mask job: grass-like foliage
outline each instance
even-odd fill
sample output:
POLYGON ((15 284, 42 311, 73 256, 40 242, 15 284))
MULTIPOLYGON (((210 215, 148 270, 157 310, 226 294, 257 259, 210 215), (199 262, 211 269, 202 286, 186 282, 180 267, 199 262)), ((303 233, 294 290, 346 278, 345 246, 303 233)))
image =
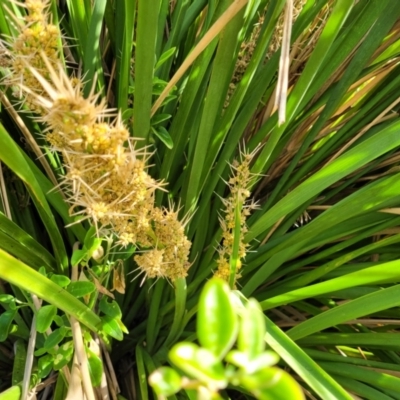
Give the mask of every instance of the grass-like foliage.
POLYGON ((400 361, 398 332, 400 303, 400 97, 400 8, 396 0, 0 0, 0 399, 105 399, 200 398, 323 399, 400 399, 400 361))

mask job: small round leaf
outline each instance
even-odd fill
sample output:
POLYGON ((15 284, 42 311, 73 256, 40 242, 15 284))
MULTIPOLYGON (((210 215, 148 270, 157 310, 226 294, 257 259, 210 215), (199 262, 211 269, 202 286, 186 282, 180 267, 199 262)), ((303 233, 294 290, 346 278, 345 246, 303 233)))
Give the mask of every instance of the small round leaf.
POLYGON ((71 283, 71 281, 67 276, 56 274, 52 274, 54 275, 51 275, 50 279, 61 287, 63 287, 63 288, 67 286, 71 283))
POLYGON ((76 297, 82 297, 90 294, 96 289, 95 284, 89 281, 75 281, 70 283, 67 288, 67 291, 71 294, 76 297))
POLYGON ((39 309, 37 313, 36 326, 36 330, 41 333, 45 333, 52 323, 55 316, 57 312, 57 308, 53 305, 45 305, 39 309))
POLYGON ((43 348, 47 349, 51 349, 60 343, 64 338, 66 334, 68 328, 62 327, 59 328, 54 330, 46 339, 44 343, 43 348))

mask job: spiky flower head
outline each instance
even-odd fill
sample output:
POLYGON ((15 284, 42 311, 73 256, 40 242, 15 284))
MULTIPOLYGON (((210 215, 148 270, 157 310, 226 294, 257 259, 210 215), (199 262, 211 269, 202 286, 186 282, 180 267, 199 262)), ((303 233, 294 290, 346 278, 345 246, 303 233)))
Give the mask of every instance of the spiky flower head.
POLYGON ((9 45, 11 57, 9 83, 18 87, 18 93, 28 107, 39 115, 38 119, 47 126, 46 138, 52 149, 60 153, 64 164, 65 173, 59 186, 63 189, 70 204, 70 213, 77 221, 90 220, 96 228, 97 234, 114 238, 117 245, 127 246, 132 244, 141 249, 141 255, 135 258, 144 275, 151 278, 164 277, 172 280, 186 276, 190 246, 184 232, 184 223, 180 222, 176 211, 156 208, 154 201, 154 191, 163 188, 163 183, 155 181, 147 172, 147 161, 150 155, 145 147, 139 151, 135 149, 135 139, 131 137, 120 116, 113 110, 107 109, 105 103, 94 90, 94 86, 87 97, 82 96, 82 82, 67 76, 60 62, 57 48, 60 32, 51 22, 47 10, 50 0, 26 0, 23 4, 17 3, 28 11, 22 21, 17 20, 21 34, 9 45))
POLYGON ((135 150, 135 139, 131 138, 119 115, 106 108, 104 103, 98 101, 98 96, 92 91, 86 99, 82 96, 79 84, 73 85, 61 67, 56 72, 48 61, 44 58, 48 73, 48 79, 43 78, 35 69, 30 69, 32 74, 42 86, 45 93, 41 95, 29 91, 36 105, 43 110, 40 120, 48 126, 46 137, 54 150, 62 154, 67 172, 63 178, 62 184, 71 205, 71 214, 80 220, 87 219, 93 222, 99 235, 114 235, 118 244, 124 246, 134 244, 142 249, 142 253, 134 258, 146 277, 165 277, 171 280, 186 276, 189 265, 188 260, 190 244, 184 233, 184 223, 178 220, 178 211, 157 208, 154 203, 154 191, 163 187, 162 183, 155 181, 147 172, 146 161, 149 156, 145 150, 135 150))
MULTIPOLYGON (((13 16, 16 21, 20 33, 9 45, 11 60, 9 64, 10 72, 7 83, 10 85, 23 85, 30 88, 34 93, 43 94, 43 88, 32 74, 27 65, 31 66, 46 78, 48 74, 47 68, 43 61, 42 53, 44 53, 46 58, 51 65, 55 66, 59 61, 58 42, 60 38, 60 32, 58 27, 51 22, 48 10, 50 4, 50 0, 27 0, 23 3, 13 1, 16 5, 26 8, 26 14, 21 20, 13 16)), ((32 98, 31 94, 17 90, 13 93, 33 111, 40 112, 32 98)))
POLYGON ((238 249, 235 283, 240 277, 240 269, 242 265, 241 260, 245 257, 247 250, 247 245, 244 240, 245 235, 248 230, 246 223, 247 218, 256 206, 253 202, 248 201, 251 194, 250 189, 254 176, 250 171, 250 164, 255 152, 251 153, 242 152, 239 161, 235 160, 231 166, 233 173, 232 177, 228 180, 228 186, 230 190, 230 194, 227 198, 222 200, 224 207, 224 217, 219 219, 222 230, 222 241, 218 250, 217 269, 214 275, 228 282, 231 274, 231 266, 230 262, 233 251, 236 232, 239 232, 238 249), (236 217, 236 209, 240 210, 238 220, 236 217))

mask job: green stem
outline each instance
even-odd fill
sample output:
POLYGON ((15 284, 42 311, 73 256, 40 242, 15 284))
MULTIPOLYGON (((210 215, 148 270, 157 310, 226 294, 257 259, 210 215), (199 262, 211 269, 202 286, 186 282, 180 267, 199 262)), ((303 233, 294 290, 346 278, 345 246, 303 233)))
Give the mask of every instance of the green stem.
POLYGON ((166 281, 164 279, 158 281, 155 285, 155 287, 151 297, 151 302, 150 307, 149 316, 146 329, 146 336, 147 340, 146 342, 147 346, 146 347, 148 352, 151 353, 153 349, 156 339, 158 331, 160 327, 159 320, 159 315, 160 305, 165 284, 166 281))
POLYGON ((170 330, 168 336, 164 342, 163 346, 168 348, 175 341, 176 341, 181 331, 182 327, 183 318, 185 314, 186 306, 187 288, 186 281, 183 277, 175 280, 175 306, 174 319, 170 330))

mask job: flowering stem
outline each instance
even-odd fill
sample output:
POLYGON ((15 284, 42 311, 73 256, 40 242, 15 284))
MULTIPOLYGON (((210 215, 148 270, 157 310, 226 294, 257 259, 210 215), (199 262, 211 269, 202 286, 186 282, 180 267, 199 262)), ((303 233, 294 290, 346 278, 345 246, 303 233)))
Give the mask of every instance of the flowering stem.
POLYGON ((230 264, 229 285, 231 289, 234 289, 235 284, 237 276, 236 274, 240 262, 239 257, 239 248, 241 240, 241 213, 243 205, 243 202, 237 200, 235 208, 235 227, 233 231, 233 242, 232 251, 229 264, 230 264))

